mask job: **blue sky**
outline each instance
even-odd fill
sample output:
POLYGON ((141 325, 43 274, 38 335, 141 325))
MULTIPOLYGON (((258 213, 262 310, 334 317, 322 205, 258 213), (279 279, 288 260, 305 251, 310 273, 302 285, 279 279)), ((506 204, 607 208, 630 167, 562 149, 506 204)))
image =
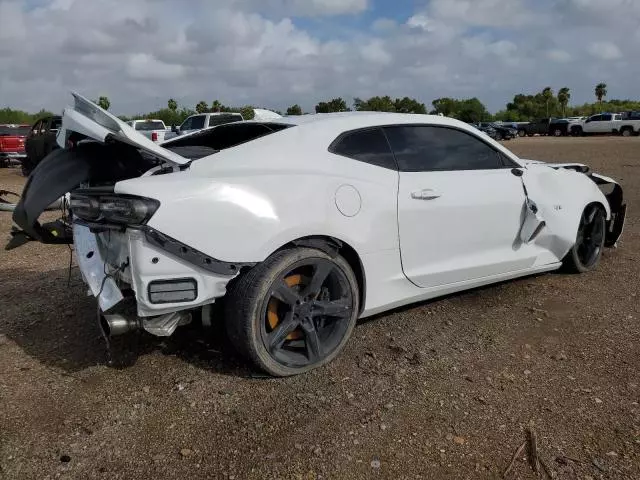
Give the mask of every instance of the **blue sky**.
POLYGON ((132 114, 162 107, 171 96, 190 108, 200 100, 283 109, 296 102, 309 112, 317 102, 341 95, 348 101, 375 95, 411 96, 430 106, 433 99, 445 96, 461 98, 478 97, 493 111, 499 110, 519 92, 534 93, 546 87, 570 87, 574 104, 594 100, 593 87, 600 82, 607 82, 610 98, 640 98, 637 80, 640 76, 640 0, 217 0, 0 0, 0 62, 11 67, 0 70, 0 105, 33 110, 62 108, 69 100, 68 92, 73 89, 90 97, 108 95, 115 113, 132 114))

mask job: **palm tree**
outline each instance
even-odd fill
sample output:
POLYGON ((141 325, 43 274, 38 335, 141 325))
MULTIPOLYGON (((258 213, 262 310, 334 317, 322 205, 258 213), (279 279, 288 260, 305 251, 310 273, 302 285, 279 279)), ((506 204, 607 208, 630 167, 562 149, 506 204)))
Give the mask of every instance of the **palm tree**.
POLYGON ((568 87, 564 87, 559 90, 558 95, 558 101, 560 104, 562 108, 562 113, 563 117, 566 116, 566 108, 568 104, 571 97, 570 90, 568 87))
POLYGON ((545 99, 546 107, 546 116, 549 117, 549 102, 553 97, 553 91, 551 87, 547 87, 543 89, 542 94, 543 98, 545 99))
POLYGON ((595 94, 599 103, 601 107, 604 96, 605 98, 607 94, 607 85, 604 83, 599 83, 595 88, 595 94))
POLYGON ((222 107, 222 105, 220 101, 218 100, 214 100, 212 103, 212 111, 215 112, 220 112, 222 107))

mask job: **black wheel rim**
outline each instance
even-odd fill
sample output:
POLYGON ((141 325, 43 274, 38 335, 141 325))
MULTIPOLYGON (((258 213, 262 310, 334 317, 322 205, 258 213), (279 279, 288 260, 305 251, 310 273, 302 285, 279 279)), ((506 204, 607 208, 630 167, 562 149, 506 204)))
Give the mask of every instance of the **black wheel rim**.
POLYGON ((597 261, 603 248, 605 232, 604 211, 597 206, 591 205, 585 209, 581 218, 576 243, 576 250, 578 258, 582 265, 588 268, 593 266, 597 261))
POLYGON ((261 335, 264 347, 272 358, 279 363, 290 368, 303 368, 317 364, 329 356, 339 347, 349 328, 355 305, 353 293, 348 278, 340 267, 329 259, 315 258, 304 260, 295 264, 275 280, 263 305, 261 320, 261 335))

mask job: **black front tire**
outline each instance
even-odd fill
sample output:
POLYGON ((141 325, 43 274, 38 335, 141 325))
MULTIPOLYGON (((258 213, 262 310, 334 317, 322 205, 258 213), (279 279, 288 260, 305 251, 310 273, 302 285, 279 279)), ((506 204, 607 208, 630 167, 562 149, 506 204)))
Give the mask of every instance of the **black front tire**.
MULTIPOLYGON (((319 250, 308 248, 294 248, 279 251, 241 276, 233 282, 226 297, 225 322, 229 339, 238 352, 250 360, 259 368, 272 376, 283 377, 305 373, 330 362, 341 352, 348 340, 355 326, 358 317, 359 307, 358 282, 348 263, 339 255, 333 258, 319 250), (269 335, 274 335, 276 328, 270 333, 266 331, 269 327, 266 315, 271 302, 275 296, 275 292, 286 280, 291 273, 302 268, 310 268, 319 263, 332 267, 345 288, 345 297, 349 298, 349 311, 336 322, 345 322, 334 329, 337 333, 329 345, 316 349, 307 362, 286 361, 276 355, 270 342, 269 335)), ((301 324, 289 334, 283 344, 293 342, 289 339, 295 330, 299 336, 298 344, 304 342, 302 349, 308 351, 306 327, 301 324)), ((319 343, 320 326, 315 334, 315 342, 319 343)), ((281 322, 293 321, 294 315, 287 317, 281 322)))
POLYGON ((567 272, 574 273, 585 273, 594 270, 599 263, 604 249, 606 226, 606 213, 603 207, 597 204, 591 204, 586 207, 581 217, 575 243, 563 260, 563 267, 567 272), (585 243, 589 244, 585 247, 585 243))

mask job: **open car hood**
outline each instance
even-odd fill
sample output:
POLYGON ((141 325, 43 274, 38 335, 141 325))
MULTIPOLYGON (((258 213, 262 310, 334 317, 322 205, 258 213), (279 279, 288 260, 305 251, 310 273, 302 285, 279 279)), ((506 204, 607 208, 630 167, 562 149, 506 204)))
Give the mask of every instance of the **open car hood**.
POLYGON ((74 99, 74 107, 65 109, 62 120, 62 126, 57 137, 58 144, 64 148, 71 135, 75 132, 102 143, 107 143, 111 141, 118 141, 138 148, 171 165, 185 165, 191 160, 158 145, 113 115, 79 94, 72 92, 74 99))

